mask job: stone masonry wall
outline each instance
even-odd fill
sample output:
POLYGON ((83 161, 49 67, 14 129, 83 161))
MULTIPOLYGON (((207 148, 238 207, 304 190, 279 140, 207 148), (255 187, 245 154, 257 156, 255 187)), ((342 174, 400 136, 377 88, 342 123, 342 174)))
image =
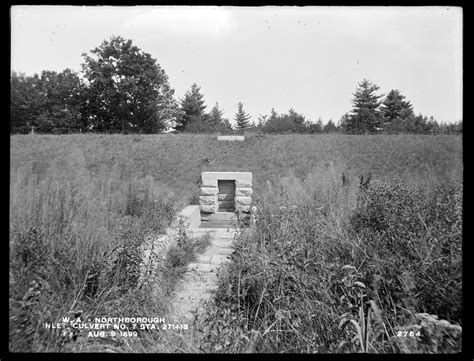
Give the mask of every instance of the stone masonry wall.
POLYGON ((252 197, 253 190, 252 187, 252 172, 202 172, 202 182, 199 200, 200 213, 211 214, 217 213, 218 209, 218 192, 219 194, 218 183, 219 180, 234 180, 236 184, 235 195, 235 212, 241 215, 245 216, 249 214, 251 209, 252 197))

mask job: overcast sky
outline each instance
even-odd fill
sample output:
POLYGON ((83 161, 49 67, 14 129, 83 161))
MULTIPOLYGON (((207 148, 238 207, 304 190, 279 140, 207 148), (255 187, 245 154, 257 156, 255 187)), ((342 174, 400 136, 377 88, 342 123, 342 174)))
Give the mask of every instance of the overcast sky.
POLYGON ((273 106, 280 114, 292 108, 314 122, 321 116, 324 123, 331 119, 337 122, 343 114, 351 110, 351 100, 358 82, 365 78, 378 85, 382 94, 396 88, 412 102, 416 114, 433 115, 438 121, 451 122, 462 119, 462 9, 453 7, 182 7, 138 6, 134 7, 104 6, 13 6, 11 10, 11 70, 31 75, 46 70, 63 71, 66 67, 80 72, 83 52, 88 52, 113 35, 120 35, 154 57, 167 74, 177 97, 181 98, 194 82, 200 86, 209 111, 217 101, 229 119, 233 118, 239 101, 244 102, 244 108, 256 122, 260 114, 269 114, 273 106))

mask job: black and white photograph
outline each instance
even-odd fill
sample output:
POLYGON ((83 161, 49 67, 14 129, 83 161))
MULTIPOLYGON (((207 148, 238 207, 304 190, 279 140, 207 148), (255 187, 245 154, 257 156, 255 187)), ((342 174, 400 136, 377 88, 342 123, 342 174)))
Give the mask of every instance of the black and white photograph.
POLYGON ((116 5, 10 5, 9 270, 8 355, 41 354, 332 354, 448 354, 466 357, 463 335, 463 6, 286 6, 149 5, 124 6, 116 5))

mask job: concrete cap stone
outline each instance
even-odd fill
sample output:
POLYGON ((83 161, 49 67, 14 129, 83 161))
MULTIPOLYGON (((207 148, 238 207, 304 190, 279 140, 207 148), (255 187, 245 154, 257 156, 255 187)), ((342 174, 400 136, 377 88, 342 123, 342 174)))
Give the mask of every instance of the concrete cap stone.
POLYGON ((246 180, 250 182, 251 184, 252 180, 252 173, 250 172, 202 172, 202 180, 240 180, 246 180))

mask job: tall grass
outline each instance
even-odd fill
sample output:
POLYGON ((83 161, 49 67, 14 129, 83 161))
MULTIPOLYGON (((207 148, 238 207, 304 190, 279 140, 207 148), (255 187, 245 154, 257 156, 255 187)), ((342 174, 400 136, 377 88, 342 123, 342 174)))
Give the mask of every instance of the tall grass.
POLYGON ((78 147, 71 146, 69 156, 54 160, 45 159, 11 167, 10 200, 10 351, 49 351, 85 349, 96 346, 89 340, 75 343, 42 327, 43 322, 57 323, 62 317, 82 311, 83 317, 104 316, 124 316, 145 309, 163 314, 166 300, 154 300, 149 297, 150 289, 138 288, 142 258, 140 247, 147 235, 161 233, 174 215, 172 193, 157 186, 152 177, 136 177, 126 165, 122 164, 110 169, 88 169, 83 153, 78 147))
POLYGON ((457 183, 447 179, 435 182, 429 187, 415 187, 412 182, 381 182, 346 175, 339 177, 333 166, 306 175, 304 181, 293 176, 285 177, 276 185, 268 184, 266 193, 258 205, 255 228, 238 239, 232 263, 222 277, 215 302, 209 306, 208 317, 200 323, 201 350, 205 352, 316 352, 323 353, 356 352, 384 353, 399 352, 459 352, 461 345, 461 258, 462 190, 457 183), (408 330, 420 331, 419 337, 413 336, 414 342, 401 342, 397 331, 408 330), (426 313, 448 320, 440 324, 426 321, 426 313))

